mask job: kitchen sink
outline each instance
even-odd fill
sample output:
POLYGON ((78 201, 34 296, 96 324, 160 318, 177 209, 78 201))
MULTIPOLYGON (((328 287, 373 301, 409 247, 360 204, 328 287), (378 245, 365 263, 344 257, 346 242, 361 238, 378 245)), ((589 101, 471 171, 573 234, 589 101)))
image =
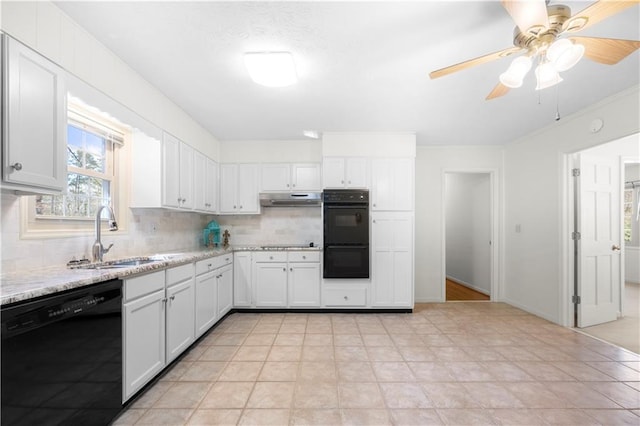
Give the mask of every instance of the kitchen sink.
POLYGON ((73 269, 102 269, 123 268, 127 268, 165 261, 166 260, 162 258, 144 257, 139 258, 133 258, 118 260, 110 261, 99 263, 89 263, 76 265, 71 267, 73 269))

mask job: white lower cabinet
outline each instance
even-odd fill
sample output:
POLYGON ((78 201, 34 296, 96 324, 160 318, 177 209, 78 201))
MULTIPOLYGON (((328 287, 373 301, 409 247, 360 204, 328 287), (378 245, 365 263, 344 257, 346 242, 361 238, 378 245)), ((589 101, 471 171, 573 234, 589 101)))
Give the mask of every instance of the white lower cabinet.
POLYGON ((288 286, 289 306, 294 307, 316 307, 320 306, 320 259, 319 252, 289 252, 288 261, 288 274, 287 278, 288 286))
POLYGON ((251 307, 253 300, 252 294, 251 265, 252 259, 251 252, 234 252, 233 273, 233 300, 234 306, 241 307, 251 307))
POLYGON ((256 307, 287 307, 287 262, 255 262, 252 272, 254 279, 256 296, 255 303, 256 307))
POLYGON ((233 256, 230 254, 196 262, 195 297, 195 334, 197 339, 207 331, 225 314, 232 308, 233 276, 233 266, 232 268, 233 256))
POLYGON ((192 277, 189 281, 182 282, 167 288, 166 293, 167 301, 166 324, 166 360, 167 364, 171 362, 194 342, 195 338, 194 331, 194 282, 192 277))
POLYGON ((222 318, 225 314, 231 310, 233 306, 233 265, 228 265, 219 269, 217 277, 217 307, 218 319, 222 318))
POLYGON ((124 281, 124 301, 123 310, 124 318, 123 355, 124 359, 123 402, 127 400, 165 367, 165 336, 165 277, 164 270, 146 275, 128 279, 124 281))
POLYGON ((289 251, 275 250, 277 251, 235 252, 234 257, 234 275, 233 279, 234 297, 234 306, 239 307, 279 308, 294 307, 320 307, 320 251, 289 251))

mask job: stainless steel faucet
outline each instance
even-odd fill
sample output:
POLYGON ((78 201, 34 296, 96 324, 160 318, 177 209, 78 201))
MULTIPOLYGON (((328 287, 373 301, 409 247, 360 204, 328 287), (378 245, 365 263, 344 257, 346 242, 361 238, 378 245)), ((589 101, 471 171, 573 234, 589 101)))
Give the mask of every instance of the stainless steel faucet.
POLYGON ((95 229, 96 239, 94 243, 92 248, 92 252, 93 262, 102 262, 104 254, 108 253, 113 244, 114 243, 110 244, 108 248, 104 248, 104 247, 101 241, 101 214, 104 209, 108 209, 109 215, 109 231, 117 231, 118 229, 114 213, 111 207, 104 205, 98 209, 96 216, 95 229))

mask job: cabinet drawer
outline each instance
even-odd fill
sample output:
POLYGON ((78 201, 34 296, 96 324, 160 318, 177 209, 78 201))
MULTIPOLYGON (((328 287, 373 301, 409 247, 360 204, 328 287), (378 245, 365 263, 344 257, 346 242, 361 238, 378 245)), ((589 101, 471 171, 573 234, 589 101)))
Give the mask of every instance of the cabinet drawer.
POLYGON ((276 252, 255 252, 253 255, 254 262, 287 262, 287 251, 278 251, 276 252))
POLYGON ((195 274, 198 275, 217 269, 226 265, 232 264, 233 260, 232 254, 227 254, 223 255, 201 260, 195 263, 195 274))
POLYGON ((325 306, 366 306, 366 288, 323 288, 323 301, 325 306))
POLYGON ((152 273, 124 280, 124 301, 126 302, 147 294, 149 294, 160 290, 164 290, 165 284, 165 271, 158 271, 152 273))
POLYGON ((297 251, 292 251, 288 253, 288 258, 289 262, 320 262, 320 251, 303 251, 295 252, 297 251))
POLYGON ((166 285, 169 286, 189 279, 193 277, 194 271, 194 267, 193 263, 187 264, 171 268, 166 270, 166 285))

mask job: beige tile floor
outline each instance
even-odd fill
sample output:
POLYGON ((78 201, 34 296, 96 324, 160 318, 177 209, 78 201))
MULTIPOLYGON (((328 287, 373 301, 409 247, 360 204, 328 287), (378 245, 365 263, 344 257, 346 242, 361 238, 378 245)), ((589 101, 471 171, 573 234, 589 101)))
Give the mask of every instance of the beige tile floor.
POLYGON ((172 367, 163 378, 139 397, 117 421, 117 425, 386 425, 471 425, 554 425, 558 424, 597 425, 640 424, 640 356, 544 320, 502 303, 460 303, 419 305, 412 314, 233 314, 213 330, 172 367))

